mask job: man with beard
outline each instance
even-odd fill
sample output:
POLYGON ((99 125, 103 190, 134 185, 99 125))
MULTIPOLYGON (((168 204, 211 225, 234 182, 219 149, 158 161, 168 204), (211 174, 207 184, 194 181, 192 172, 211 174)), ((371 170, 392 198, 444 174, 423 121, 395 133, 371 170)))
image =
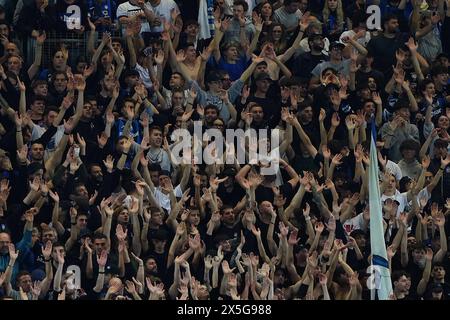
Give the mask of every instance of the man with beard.
POLYGON ((218 108, 214 105, 210 104, 211 105, 207 105, 204 109, 204 124, 206 128, 213 128, 214 126, 214 121, 218 119, 219 117, 219 112, 218 108))
POLYGON ((79 122, 74 132, 74 136, 77 137, 78 143, 83 150, 82 154, 86 157, 84 159, 86 163, 91 163, 94 159, 98 160, 99 148, 98 138, 102 131, 103 133, 104 126, 103 119, 99 116, 94 115, 92 106, 88 101, 84 102, 82 114, 79 122))
POLYGON ((329 62, 327 61, 320 63, 311 71, 310 90, 314 90, 322 85, 321 80, 321 75, 323 71, 332 68, 339 74, 349 77, 350 73, 350 65, 351 59, 343 60, 342 52, 345 47, 345 45, 339 42, 334 42, 330 44, 329 62))
POLYGON ((90 193, 92 193, 96 190, 100 190, 103 184, 103 180, 104 180, 102 169, 100 165, 96 163, 94 163, 90 165, 88 169, 89 175, 87 184, 87 188, 90 193))
POLYGON ((397 16, 393 14, 387 14, 384 19, 384 33, 371 39, 367 45, 367 49, 370 55, 374 57, 374 68, 382 72, 386 76, 386 80, 390 78, 393 72, 392 67, 396 62, 396 51, 403 46, 408 40, 406 36, 398 31, 399 23, 397 16))
POLYGON ((328 57, 323 53, 324 45, 323 35, 320 33, 312 33, 308 38, 308 43, 311 51, 303 53, 296 57, 291 60, 292 71, 294 76, 305 78, 309 78, 313 69, 320 63, 328 60, 328 57))

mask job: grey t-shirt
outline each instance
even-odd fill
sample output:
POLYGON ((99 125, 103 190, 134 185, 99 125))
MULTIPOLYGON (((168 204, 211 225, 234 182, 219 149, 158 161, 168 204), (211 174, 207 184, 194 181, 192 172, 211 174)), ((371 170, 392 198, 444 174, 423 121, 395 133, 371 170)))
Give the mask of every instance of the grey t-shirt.
POLYGON ((287 29, 291 29, 296 27, 298 24, 299 19, 303 16, 300 10, 298 10, 294 13, 288 13, 283 6, 282 8, 277 9, 274 14, 274 18, 273 18, 275 22, 283 24, 287 29))
POLYGON ((321 75, 323 70, 330 67, 334 69, 340 74, 342 74, 348 77, 350 76, 350 65, 351 59, 346 59, 348 60, 342 60, 339 64, 335 64, 330 61, 326 61, 319 64, 312 70, 311 74, 315 77, 320 78, 320 74, 321 75))

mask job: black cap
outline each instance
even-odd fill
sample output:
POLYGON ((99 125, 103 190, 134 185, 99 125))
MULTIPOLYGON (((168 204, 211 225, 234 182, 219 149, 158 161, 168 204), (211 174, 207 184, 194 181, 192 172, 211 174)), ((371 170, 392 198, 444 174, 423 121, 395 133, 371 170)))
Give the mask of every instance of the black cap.
POLYGON ((267 80, 272 81, 272 80, 269 74, 265 72, 262 72, 260 73, 255 77, 255 81, 267 80))
POLYGON ((312 41, 317 38, 319 37, 323 39, 323 34, 321 33, 316 32, 311 34, 308 37, 308 42, 312 41))
POLYGON ((331 50, 336 47, 340 47, 338 48, 343 49, 345 48, 345 45, 337 41, 335 41, 331 43, 329 47, 330 51, 331 50))
POLYGON ((137 76, 139 77, 140 75, 138 71, 134 69, 129 69, 125 72, 124 76, 125 78, 128 77, 133 76, 137 76))
POLYGON ((170 172, 167 170, 160 170, 159 172, 159 176, 166 176, 170 177, 170 172))
POLYGON ((221 81, 222 77, 217 71, 212 71, 210 72, 209 72, 206 78, 206 82, 209 83, 215 81, 221 81))
POLYGON ((222 175, 224 177, 233 177, 237 175, 237 172, 235 168, 233 167, 227 167, 223 170, 222 175))

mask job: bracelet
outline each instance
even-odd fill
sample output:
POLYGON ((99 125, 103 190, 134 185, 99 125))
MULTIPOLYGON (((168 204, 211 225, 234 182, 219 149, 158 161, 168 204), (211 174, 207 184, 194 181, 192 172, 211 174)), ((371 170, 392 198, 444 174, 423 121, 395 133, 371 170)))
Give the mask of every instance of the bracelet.
POLYGON ((128 153, 127 152, 123 152, 121 153, 128 156, 128 153))
POLYGON ((50 262, 51 260, 51 258, 47 258, 49 259, 44 259, 45 262, 50 262))
POLYGON ((69 135, 71 134, 64 131, 64 135, 69 135))
POLYGON ((439 170, 444 170, 445 168, 440 167, 439 170))
POLYGON ((22 132, 22 130, 16 130, 16 132, 22 132))
POLYGON ((99 270, 98 274, 105 274, 105 271, 100 272, 99 270))
POLYGON ((307 216, 309 217, 305 217, 305 221, 307 221, 311 220, 311 217, 307 216))
POLYGON ((76 225, 76 221, 75 223, 73 222, 71 222, 71 225, 76 225))
POLYGON ((13 265, 8 264, 8 268, 9 267, 13 268, 14 267, 14 263, 13 265))

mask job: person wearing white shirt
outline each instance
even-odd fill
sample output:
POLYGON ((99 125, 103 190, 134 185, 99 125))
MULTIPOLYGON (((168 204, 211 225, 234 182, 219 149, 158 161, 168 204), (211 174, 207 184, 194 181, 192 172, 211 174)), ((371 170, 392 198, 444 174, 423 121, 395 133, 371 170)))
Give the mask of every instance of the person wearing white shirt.
POLYGON ((303 14, 302 13, 299 8, 300 4, 300 0, 285 0, 283 6, 274 12, 274 22, 280 23, 284 25, 288 33, 292 32, 298 27, 298 23, 303 14))
POLYGON ((141 35, 147 33, 151 32, 150 24, 157 23, 155 15, 152 10, 150 5, 143 0, 130 0, 119 5, 116 12, 116 15, 122 27, 122 31, 125 35, 125 31, 124 29, 127 24, 135 19, 135 15, 141 22, 141 35))
POLYGON ((160 24, 156 24, 156 23, 151 26, 152 32, 163 32, 164 21, 171 23, 171 24, 175 22, 172 18, 172 11, 179 12, 178 5, 172 0, 149 0, 150 7, 155 15, 161 22, 160 24))

